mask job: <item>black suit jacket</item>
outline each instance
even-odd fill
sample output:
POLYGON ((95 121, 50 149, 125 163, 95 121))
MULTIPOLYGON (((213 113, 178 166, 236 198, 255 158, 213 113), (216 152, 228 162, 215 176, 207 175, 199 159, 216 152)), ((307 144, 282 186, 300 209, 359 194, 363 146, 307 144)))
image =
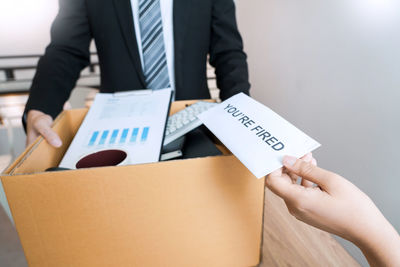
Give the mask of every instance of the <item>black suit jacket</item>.
MULTIPOLYGON (((94 38, 99 59, 101 74, 101 92, 113 92, 146 88, 138 50, 130 0, 60 0, 59 12, 51 28, 51 42, 46 49, 45 55, 40 59, 30 92, 29 98, 25 112, 34 109, 40 110, 50 115, 54 118, 61 112, 63 105, 68 99, 71 91, 74 87, 82 69, 90 63, 89 45, 94 38)), ((206 69, 207 56, 209 55, 210 64, 216 68, 217 85, 220 90, 220 99, 225 99, 239 92, 248 93, 250 85, 248 81, 248 68, 241 38, 236 25, 235 8, 233 0, 174 0, 173 7, 174 50, 176 94, 176 100, 197 99, 204 99, 210 97, 207 84, 206 69)))

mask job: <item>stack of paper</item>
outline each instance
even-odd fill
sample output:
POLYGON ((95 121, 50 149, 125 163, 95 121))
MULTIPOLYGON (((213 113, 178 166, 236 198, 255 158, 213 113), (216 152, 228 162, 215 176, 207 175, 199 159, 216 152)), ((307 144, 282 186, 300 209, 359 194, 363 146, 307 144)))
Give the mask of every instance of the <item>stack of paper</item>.
MULTIPOLYGON (((76 169, 78 162, 94 153, 104 151, 122 151, 125 156, 119 165, 137 164, 155 162, 159 161, 169 109, 172 93, 171 89, 165 89, 161 90, 144 90, 110 94, 98 93, 89 111, 59 166, 59 167, 76 169)), ((104 161, 104 157, 98 160, 104 161)), ((105 164, 104 166, 115 164, 105 164)))

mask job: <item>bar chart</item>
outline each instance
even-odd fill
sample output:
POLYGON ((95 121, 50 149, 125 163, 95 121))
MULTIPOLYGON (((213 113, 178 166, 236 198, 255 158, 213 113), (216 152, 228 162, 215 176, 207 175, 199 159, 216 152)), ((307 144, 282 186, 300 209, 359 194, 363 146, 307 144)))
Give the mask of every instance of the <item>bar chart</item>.
POLYGON ((148 139, 150 131, 150 127, 135 127, 131 128, 115 129, 100 130, 96 130, 91 133, 87 146, 91 147, 96 146, 121 145, 128 144, 145 143, 148 139))

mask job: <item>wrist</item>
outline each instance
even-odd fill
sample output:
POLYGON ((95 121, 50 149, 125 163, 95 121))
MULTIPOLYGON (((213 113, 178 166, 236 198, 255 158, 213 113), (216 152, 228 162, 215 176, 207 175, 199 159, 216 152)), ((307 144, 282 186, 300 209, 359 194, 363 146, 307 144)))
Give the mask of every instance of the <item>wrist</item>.
POLYGON ((356 238, 353 243, 359 247, 367 259, 371 266, 398 266, 400 263, 400 254, 397 252, 400 251, 400 236, 390 223, 384 218, 382 222, 378 224, 376 224, 374 228, 370 228, 368 232, 362 237, 356 238))

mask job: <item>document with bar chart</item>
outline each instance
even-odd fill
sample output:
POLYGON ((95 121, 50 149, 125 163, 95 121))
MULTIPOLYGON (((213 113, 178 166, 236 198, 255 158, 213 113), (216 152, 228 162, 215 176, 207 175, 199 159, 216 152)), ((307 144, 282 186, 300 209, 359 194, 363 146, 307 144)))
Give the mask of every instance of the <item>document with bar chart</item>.
POLYGON ((121 150, 125 152, 127 156, 122 165, 138 164, 155 162, 159 161, 172 92, 170 88, 160 90, 147 90, 133 91, 109 94, 103 93, 97 94, 93 103, 81 126, 66 153, 59 166, 65 168, 76 169, 77 162, 87 156, 100 151, 115 150, 121 150))

